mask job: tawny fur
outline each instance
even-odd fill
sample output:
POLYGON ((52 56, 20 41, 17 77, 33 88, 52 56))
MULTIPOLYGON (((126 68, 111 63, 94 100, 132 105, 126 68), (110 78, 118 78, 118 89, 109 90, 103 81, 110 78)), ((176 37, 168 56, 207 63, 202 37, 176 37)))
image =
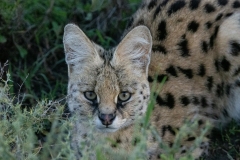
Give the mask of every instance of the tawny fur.
MULTIPOLYGON (((240 1, 233 0, 145 0, 134 16, 129 26, 123 34, 123 38, 119 45, 111 50, 106 51, 100 46, 90 41, 86 36, 76 25, 70 24, 65 27, 64 38, 64 45, 69 72, 68 94, 69 98, 68 103, 70 110, 76 117, 73 134, 72 145, 75 150, 81 152, 79 148, 81 142, 85 142, 90 129, 89 122, 93 122, 93 128, 99 136, 111 138, 120 141, 119 146, 129 150, 132 146, 133 125, 139 117, 144 116, 148 103, 151 87, 155 78, 159 84, 166 75, 167 80, 161 91, 157 96, 155 108, 151 116, 151 125, 155 126, 164 142, 171 144, 174 140, 176 130, 182 126, 184 120, 193 118, 199 122, 199 130, 204 126, 204 122, 208 121, 215 126, 225 124, 232 119, 240 120, 240 102, 239 98, 240 88, 240 1), (116 117, 110 126, 103 126, 98 117, 98 112, 106 114, 116 113, 116 117), (121 108, 117 106, 118 96, 121 91, 129 91, 133 96, 121 108), (82 95, 86 91, 93 91, 98 95, 96 107, 82 95)), ((151 158, 156 159, 161 151, 155 142, 149 140, 147 152, 151 158)), ((199 157, 207 148, 202 146, 193 152, 194 157, 199 157)), ((191 140, 182 140, 182 151, 191 145, 191 140)), ((203 139, 204 145, 208 145, 208 137, 203 139)))

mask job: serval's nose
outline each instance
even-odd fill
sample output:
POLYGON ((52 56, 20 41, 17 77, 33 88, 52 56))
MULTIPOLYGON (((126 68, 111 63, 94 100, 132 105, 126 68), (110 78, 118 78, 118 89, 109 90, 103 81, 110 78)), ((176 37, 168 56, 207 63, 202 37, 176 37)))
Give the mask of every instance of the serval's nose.
POLYGON ((106 126, 107 127, 112 124, 113 121, 116 117, 116 113, 115 112, 111 114, 103 114, 99 112, 98 116, 104 126, 105 124, 106 126))

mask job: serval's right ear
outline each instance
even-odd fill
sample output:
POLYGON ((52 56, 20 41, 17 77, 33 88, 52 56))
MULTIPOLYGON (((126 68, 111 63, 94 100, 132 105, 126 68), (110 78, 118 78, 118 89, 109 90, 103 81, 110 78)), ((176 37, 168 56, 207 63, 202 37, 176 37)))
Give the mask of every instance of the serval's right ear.
POLYGON ((79 27, 73 24, 67 24, 64 29, 64 33, 63 40, 65 55, 65 59, 68 66, 68 72, 69 76, 72 72, 76 73, 76 72, 80 73, 83 68, 87 67, 91 64, 92 65, 101 63, 102 61, 99 55, 96 50, 95 46, 83 32, 79 27))

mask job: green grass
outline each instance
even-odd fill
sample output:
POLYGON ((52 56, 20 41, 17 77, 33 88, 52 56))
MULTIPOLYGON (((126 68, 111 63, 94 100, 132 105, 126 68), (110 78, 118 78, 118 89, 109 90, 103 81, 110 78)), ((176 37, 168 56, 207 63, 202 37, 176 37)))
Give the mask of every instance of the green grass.
MULTIPOLYGON (((140 0, 128 0, 124 1, 110 0, 94 0, 90 1, 86 0, 82 1, 70 0, 51 0, 47 1, 35 0, 1 0, 0 5, 0 109, 0 159, 73 159, 74 155, 70 147, 69 137, 73 119, 69 119, 65 111, 67 80, 67 67, 65 63, 62 43, 63 27, 68 23, 77 23, 90 39, 107 48, 110 48, 118 43, 123 31, 131 16, 138 7, 140 0)), ((191 134, 197 124, 186 124, 178 134, 173 149, 162 143, 154 128, 148 126, 149 119, 154 103, 154 95, 151 95, 151 102, 145 118, 138 122, 144 124, 143 128, 136 127, 136 137, 138 140, 138 145, 134 149, 129 159, 140 159, 147 156, 144 153, 146 146, 146 134, 155 134, 157 139, 166 152, 162 155, 162 159, 174 159, 174 155, 180 147, 179 141, 188 133, 191 134)), ((221 131, 216 131, 213 135, 213 140, 209 152, 209 156, 203 159, 218 159, 220 155, 226 159, 239 159, 240 155, 240 127, 234 122, 225 129, 221 131)), ((123 159, 126 155, 126 151, 122 150, 117 155, 113 152, 109 152, 109 147, 105 143, 105 139, 101 139, 98 145, 93 145, 98 159, 102 160, 106 158, 105 156, 110 154, 119 159, 123 159)), ((199 145, 199 141, 208 128, 206 128, 195 142, 193 149, 199 145)), ((89 159, 90 151, 84 153, 84 159, 89 159)), ((192 159, 188 155, 181 159, 192 159)), ((107 141, 114 143, 114 141, 108 139, 107 141)), ((188 150, 189 154, 192 150, 188 150)))
POLYGON ((21 102, 20 103, 16 97, 9 93, 11 86, 9 85, 10 79, 10 74, 7 74, 7 80, 0 79, 2 83, 0 83, 0 126, 1 130, 0 135, 0 159, 32 159, 30 160, 39 159, 69 159, 73 158, 72 150, 70 149, 69 140, 70 135, 69 130, 71 123, 67 121, 66 116, 68 115, 64 115, 64 105, 61 104, 61 101, 42 100, 38 102, 30 108, 24 108, 21 102))

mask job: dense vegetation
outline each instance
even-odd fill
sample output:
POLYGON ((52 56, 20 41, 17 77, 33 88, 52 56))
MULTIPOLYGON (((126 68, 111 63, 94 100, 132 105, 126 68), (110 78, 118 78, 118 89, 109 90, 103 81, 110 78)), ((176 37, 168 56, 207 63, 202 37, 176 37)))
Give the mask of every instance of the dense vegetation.
MULTIPOLYGON (((84 0, 80 1, 74 0, 51 0, 47 1, 37 0, 1 0, 0 3, 0 159, 73 159, 73 154, 70 148, 69 141, 70 134, 69 129, 72 125, 71 120, 67 111, 65 101, 67 82, 67 67, 65 63, 62 41, 63 29, 64 25, 71 22, 79 25, 88 36, 94 41, 108 49, 117 44, 125 27, 131 16, 138 7, 140 0, 84 0)), ((214 132, 213 136, 214 140, 211 146, 209 157, 204 159, 218 159, 218 157, 223 157, 223 159, 240 159, 240 128, 233 122, 226 130, 214 132)), ((145 147, 143 135, 148 131, 154 131, 146 127, 142 134, 137 136, 143 139, 131 156, 132 159, 140 158, 141 154, 145 147)), ((174 152, 179 147, 176 139, 176 147, 172 149, 166 148, 166 154, 161 158, 169 159, 173 159, 174 152)), ((96 149, 98 159, 104 159, 104 155, 100 151, 98 145, 92 150, 96 149)), ((86 152, 84 155, 87 160, 89 155, 86 152)), ((179 138, 184 135, 179 134, 179 138)), ((189 131, 183 130, 183 133, 189 131)), ((186 160, 191 157, 185 157, 186 160)))

